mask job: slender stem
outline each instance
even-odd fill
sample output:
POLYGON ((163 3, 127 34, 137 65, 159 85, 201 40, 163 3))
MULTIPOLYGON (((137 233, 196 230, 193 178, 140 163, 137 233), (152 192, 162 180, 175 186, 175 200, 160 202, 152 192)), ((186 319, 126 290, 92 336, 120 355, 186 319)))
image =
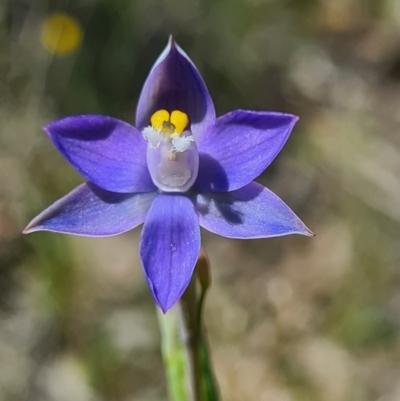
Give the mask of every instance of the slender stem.
POLYGON ((202 250, 199 256, 192 279, 176 308, 165 315, 159 311, 157 315, 159 320, 162 338, 162 350, 168 384, 168 390, 171 401, 219 401, 218 389, 212 369, 208 346, 207 337, 202 322, 202 310, 206 293, 211 283, 208 258, 202 250))
POLYGON ((185 348, 188 367, 188 376, 190 396, 191 401, 204 401, 204 397, 202 383, 202 378, 200 352, 201 346, 201 324, 198 318, 196 278, 194 275, 187 289, 179 302, 179 313, 181 341, 185 348))

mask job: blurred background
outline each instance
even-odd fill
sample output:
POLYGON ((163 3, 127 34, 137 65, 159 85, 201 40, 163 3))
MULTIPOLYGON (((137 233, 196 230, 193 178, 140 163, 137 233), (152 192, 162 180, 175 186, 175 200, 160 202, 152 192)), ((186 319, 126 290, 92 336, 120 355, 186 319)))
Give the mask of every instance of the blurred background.
POLYGON ((203 244, 212 263, 213 285, 207 300, 206 319, 215 368, 224 401, 399 401, 400 393, 400 1, 387 0, 1 0, 0 5, 0 399, 4 401, 162 401, 167 399, 155 308, 140 267, 138 249, 140 229, 115 237, 99 239, 66 236, 41 232, 23 238, 21 231, 32 217, 83 181, 47 139, 41 127, 55 118, 72 114, 101 113, 132 122, 140 90, 148 72, 171 33, 199 67, 212 95, 219 115, 236 108, 285 111, 302 117, 285 148, 259 181, 280 195, 316 234, 315 238, 292 236, 266 240, 234 241, 203 232, 203 244))

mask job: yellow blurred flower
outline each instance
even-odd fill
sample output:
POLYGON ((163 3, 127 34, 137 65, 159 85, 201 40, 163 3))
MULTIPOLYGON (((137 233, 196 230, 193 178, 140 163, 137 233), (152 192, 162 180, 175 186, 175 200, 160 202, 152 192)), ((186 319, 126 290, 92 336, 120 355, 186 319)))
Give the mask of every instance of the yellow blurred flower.
POLYGON ((83 35, 83 31, 81 26, 77 20, 65 13, 56 13, 46 17, 42 25, 41 32, 41 42, 45 49, 52 53, 63 55, 70 53, 78 49, 82 41, 83 35))

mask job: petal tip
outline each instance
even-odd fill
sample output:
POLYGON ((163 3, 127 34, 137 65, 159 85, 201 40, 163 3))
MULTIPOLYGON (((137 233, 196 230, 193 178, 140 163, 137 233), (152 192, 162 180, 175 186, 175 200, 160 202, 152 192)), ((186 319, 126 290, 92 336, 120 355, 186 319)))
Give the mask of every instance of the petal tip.
POLYGON ((164 307, 157 303, 157 304, 161 310, 164 315, 168 312, 171 307, 164 307))
POLYGON ((35 223, 35 220, 37 219, 33 219, 24 229, 23 228, 22 235, 26 235, 31 233, 35 231, 38 231, 37 226, 35 223))
POLYGON ((163 314, 166 314, 174 305, 177 301, 173 302, 175 303, 167 302, 169 301, 168 299, 164 302, 162 302, 154 292, 154 291, 151 290, 154 301, 156 304, 161 310, 163 314))
POLYGON ((55 122, 50 122, 48 123, 42 127, 42 130, 49 136, 51 136, 51 132, 50 131, 51 127, 54 123, 55 122))
POLYGON ((300 119, 300 117, 296 115, 292 114, 288 114, 289 117, 291 117, 291 122, 289 123, 290 127, 290 130, 294 129, 293 128, 300 119))
POLYGON ((51 132, 52 128, 59 125, 65 121, 69 121, 68 120, 73 118, 75 116, 71 116, 67 117, 64 117, 53 120, 49 122, 41 128, 49 135, 51 135, 51 132))
POLYGON ((316 235, 313 231, 308 228, 304 223, 302 223, 303 227, 301 232, 299 233, 302 235, 304 235, 308 237, 315 237, 316 235))
POLYGON ((35 218, 27 225, 21 233, 23 235, 27 235, 35 232, 42 231, 50 231, 52 230, 48 230, 44 227, 40 225, 40 221, 37 221, 37 218, 35 218))
POLYGON ((155 291, 151 291, 155 302, 164 314, 165 314, 178 302, 181 297, 181 294, 179 297, 175 297, 171 298, 169 293, 165 298, 166 299, 160 299, 161 297, 157 296, 160 294, 156 294, 155 291))
MULTIPOLYGON (((179 299, 180 297, 172 302, 171 301, 169 294, 162 293, 162 291, 159 292, 156 288, 155 284, 151 278, 146 272, 146 268, 145 271, 145 276, 147 280, 151 294, 156 304, 161 310, 165 315, 174 305, 179 299)), ((141 254, 141 262, 143 267, 145 266, 144 261, 141 254)))
POLYGON ((57 144, 57 134, 56 134, 58 130, 56 129, 59 127, 58 123, 67 118, 66 116, 66 118, 62 118, 57 120, 52 121, 43 126, 42 129, 51 141, 58 147, 57 144))
MULTIPOLYGON (((164 287, 156 288, 155 284, 149 276, 145 272, 145 274, 151 293, 156 304, 162 311, 165 314, 180 300, 187 287, 188 283, 177 291, 170 291, 169 288, 166 292, 164 287)), ((142 264, 143 266, 143 259, 142 264)))

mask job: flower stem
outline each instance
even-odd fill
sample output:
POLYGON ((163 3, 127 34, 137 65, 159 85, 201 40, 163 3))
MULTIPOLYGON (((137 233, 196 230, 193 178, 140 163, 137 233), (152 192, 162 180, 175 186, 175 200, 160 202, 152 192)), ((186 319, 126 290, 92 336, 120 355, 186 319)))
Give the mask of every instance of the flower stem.
POLYGON ((171 401, 219 401, 219 394, 213 373, 206 334, 202 321, 202 311, 206 293, 211 284, 211 280, 208 259, 204 252, 201 252, 195 268, 195 272, 187 289, 176 307, 164 315, 159 309, 157 314, 160 326, 162 341, 162 351, 168 385, 169 397, 171 401))
POLYGON ((179 313, 180 333, 181 341, 186 351, 187 365, 187 375, 189 383, 190 401, 205 401, 203 392, 202 375, 200 354, 201 348, 201 323, 198 316, 196 278, 194 275, 187 289, 179 302, 179 313))

